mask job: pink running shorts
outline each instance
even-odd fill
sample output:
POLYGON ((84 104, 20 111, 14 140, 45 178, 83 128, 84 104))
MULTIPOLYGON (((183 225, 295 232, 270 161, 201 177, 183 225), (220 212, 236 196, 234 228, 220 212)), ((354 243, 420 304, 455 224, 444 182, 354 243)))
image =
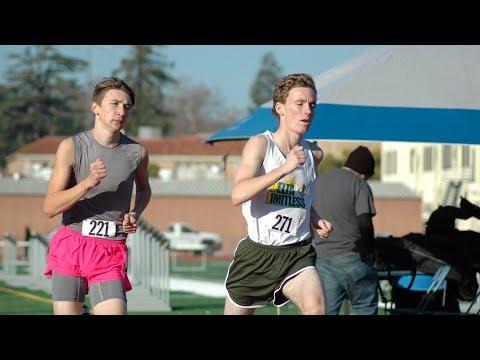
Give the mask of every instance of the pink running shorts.
POLYGON ((44 274, 47 278, 51 278, 54 272, 63 275, 81 277, 85 278, 89 287, 93 284, 96 283, 114 280, 121 280, 125 291, 130 291, 132 287, 127 275, 126 270, 128 248, 125 241, 121 240, 108 240, 84 235, 71 229, 66 226, 62 226, 51 239, 47 259, 47 264, 44 274))

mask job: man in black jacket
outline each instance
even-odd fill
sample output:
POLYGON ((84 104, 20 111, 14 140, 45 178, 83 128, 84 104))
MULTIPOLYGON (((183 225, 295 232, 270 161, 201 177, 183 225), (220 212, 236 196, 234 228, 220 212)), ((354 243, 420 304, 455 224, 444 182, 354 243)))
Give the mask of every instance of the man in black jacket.
POLYGON ((372 218, 376 213, 372 192, 366 180, 374 174, 375 160, 367 147, 359 146, 348 157, 343 168, 334 169, 320 176, 316 183, 314 193, 313 206, 322 217, 329 220, 333 224, 333 229, 327 240, 315 236, 314 243, 317 253, 317 261, 316 266, 324 286, 327 314, 338 315, 342 304, 347 297, 350 301, 355 314, 369 315, 376 314, 378 309, 377 276, 373 268, 374 246, 374 231, 372 218))

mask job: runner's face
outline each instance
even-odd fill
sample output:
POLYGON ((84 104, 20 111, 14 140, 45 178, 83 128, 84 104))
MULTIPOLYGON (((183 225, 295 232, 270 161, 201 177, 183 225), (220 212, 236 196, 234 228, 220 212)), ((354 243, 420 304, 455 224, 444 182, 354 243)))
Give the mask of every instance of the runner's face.
POLYGON ((307 132, 312 122, 315 110, 317 98, 314 90, 307 87, 298 87, 290 90, 286 100, 285 104, 277 103, 279 106, 280 120, 283 120, 289 129, 299 134, 303 134, 307 132))
POLYGON ((93 102, 92 109, 94 113, 103 124, 115 130, 119 130, 122 129, 128 119, 132 106, 131 100, 128 94, 121 90, 117 89, 112 89, 107 91, 101 103, 101 106, 93 102))

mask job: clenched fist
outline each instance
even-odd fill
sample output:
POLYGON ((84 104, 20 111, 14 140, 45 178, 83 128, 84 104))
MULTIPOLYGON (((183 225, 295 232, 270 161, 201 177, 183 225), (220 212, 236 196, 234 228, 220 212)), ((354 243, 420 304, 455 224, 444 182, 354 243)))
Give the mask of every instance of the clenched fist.
POLYGON ((306 161, 306 154, 304 148, 300 145, 296 145, 295 147, 291 149, 287 155, 286 160, 283 166, 285 167, 285 172, 290 173, 295 170, 298 166, 304 164, 306 161))
POLYGON ((86 180, 89 187, 92 188, 96 186, 100 183, 101 179, 105 177, 106 175, 106 171, 104 161, 99 158, 97 158, 94 163, 90 163, 90 173, 86 180))
POLYGON ((324 219, 320 219, 316 225, 315 223, 315 227, 317 232, 320 236, 321 238, 326 239, 327 239, 329 235, 332 230, 332 224, 328 221, 324 219))
POLYGON ((136 221, 136 212, 129 212, 124 215, 123 224, 124 231, 127 233, 135 233, 136 231, 137 226, 136 221))

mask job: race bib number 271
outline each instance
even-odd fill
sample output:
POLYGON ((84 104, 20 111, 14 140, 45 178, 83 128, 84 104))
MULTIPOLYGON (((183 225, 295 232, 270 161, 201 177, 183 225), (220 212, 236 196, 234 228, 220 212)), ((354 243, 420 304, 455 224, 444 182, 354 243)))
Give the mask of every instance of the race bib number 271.
POLYGON ((82 235, 87 236, 99 237, 103 238, 114 237, 116 234, 116 225, 114 221, 108 221, 93 219, 87 219, 82 222, 82 235))
POLYGON ((294 217, 290 217, 278 214, 272 214, 270 221, 271 223, 271 229, 277 231, 287 234, 294 235, 296 235, 296 233, 298 225, 298 220, 294 217))

